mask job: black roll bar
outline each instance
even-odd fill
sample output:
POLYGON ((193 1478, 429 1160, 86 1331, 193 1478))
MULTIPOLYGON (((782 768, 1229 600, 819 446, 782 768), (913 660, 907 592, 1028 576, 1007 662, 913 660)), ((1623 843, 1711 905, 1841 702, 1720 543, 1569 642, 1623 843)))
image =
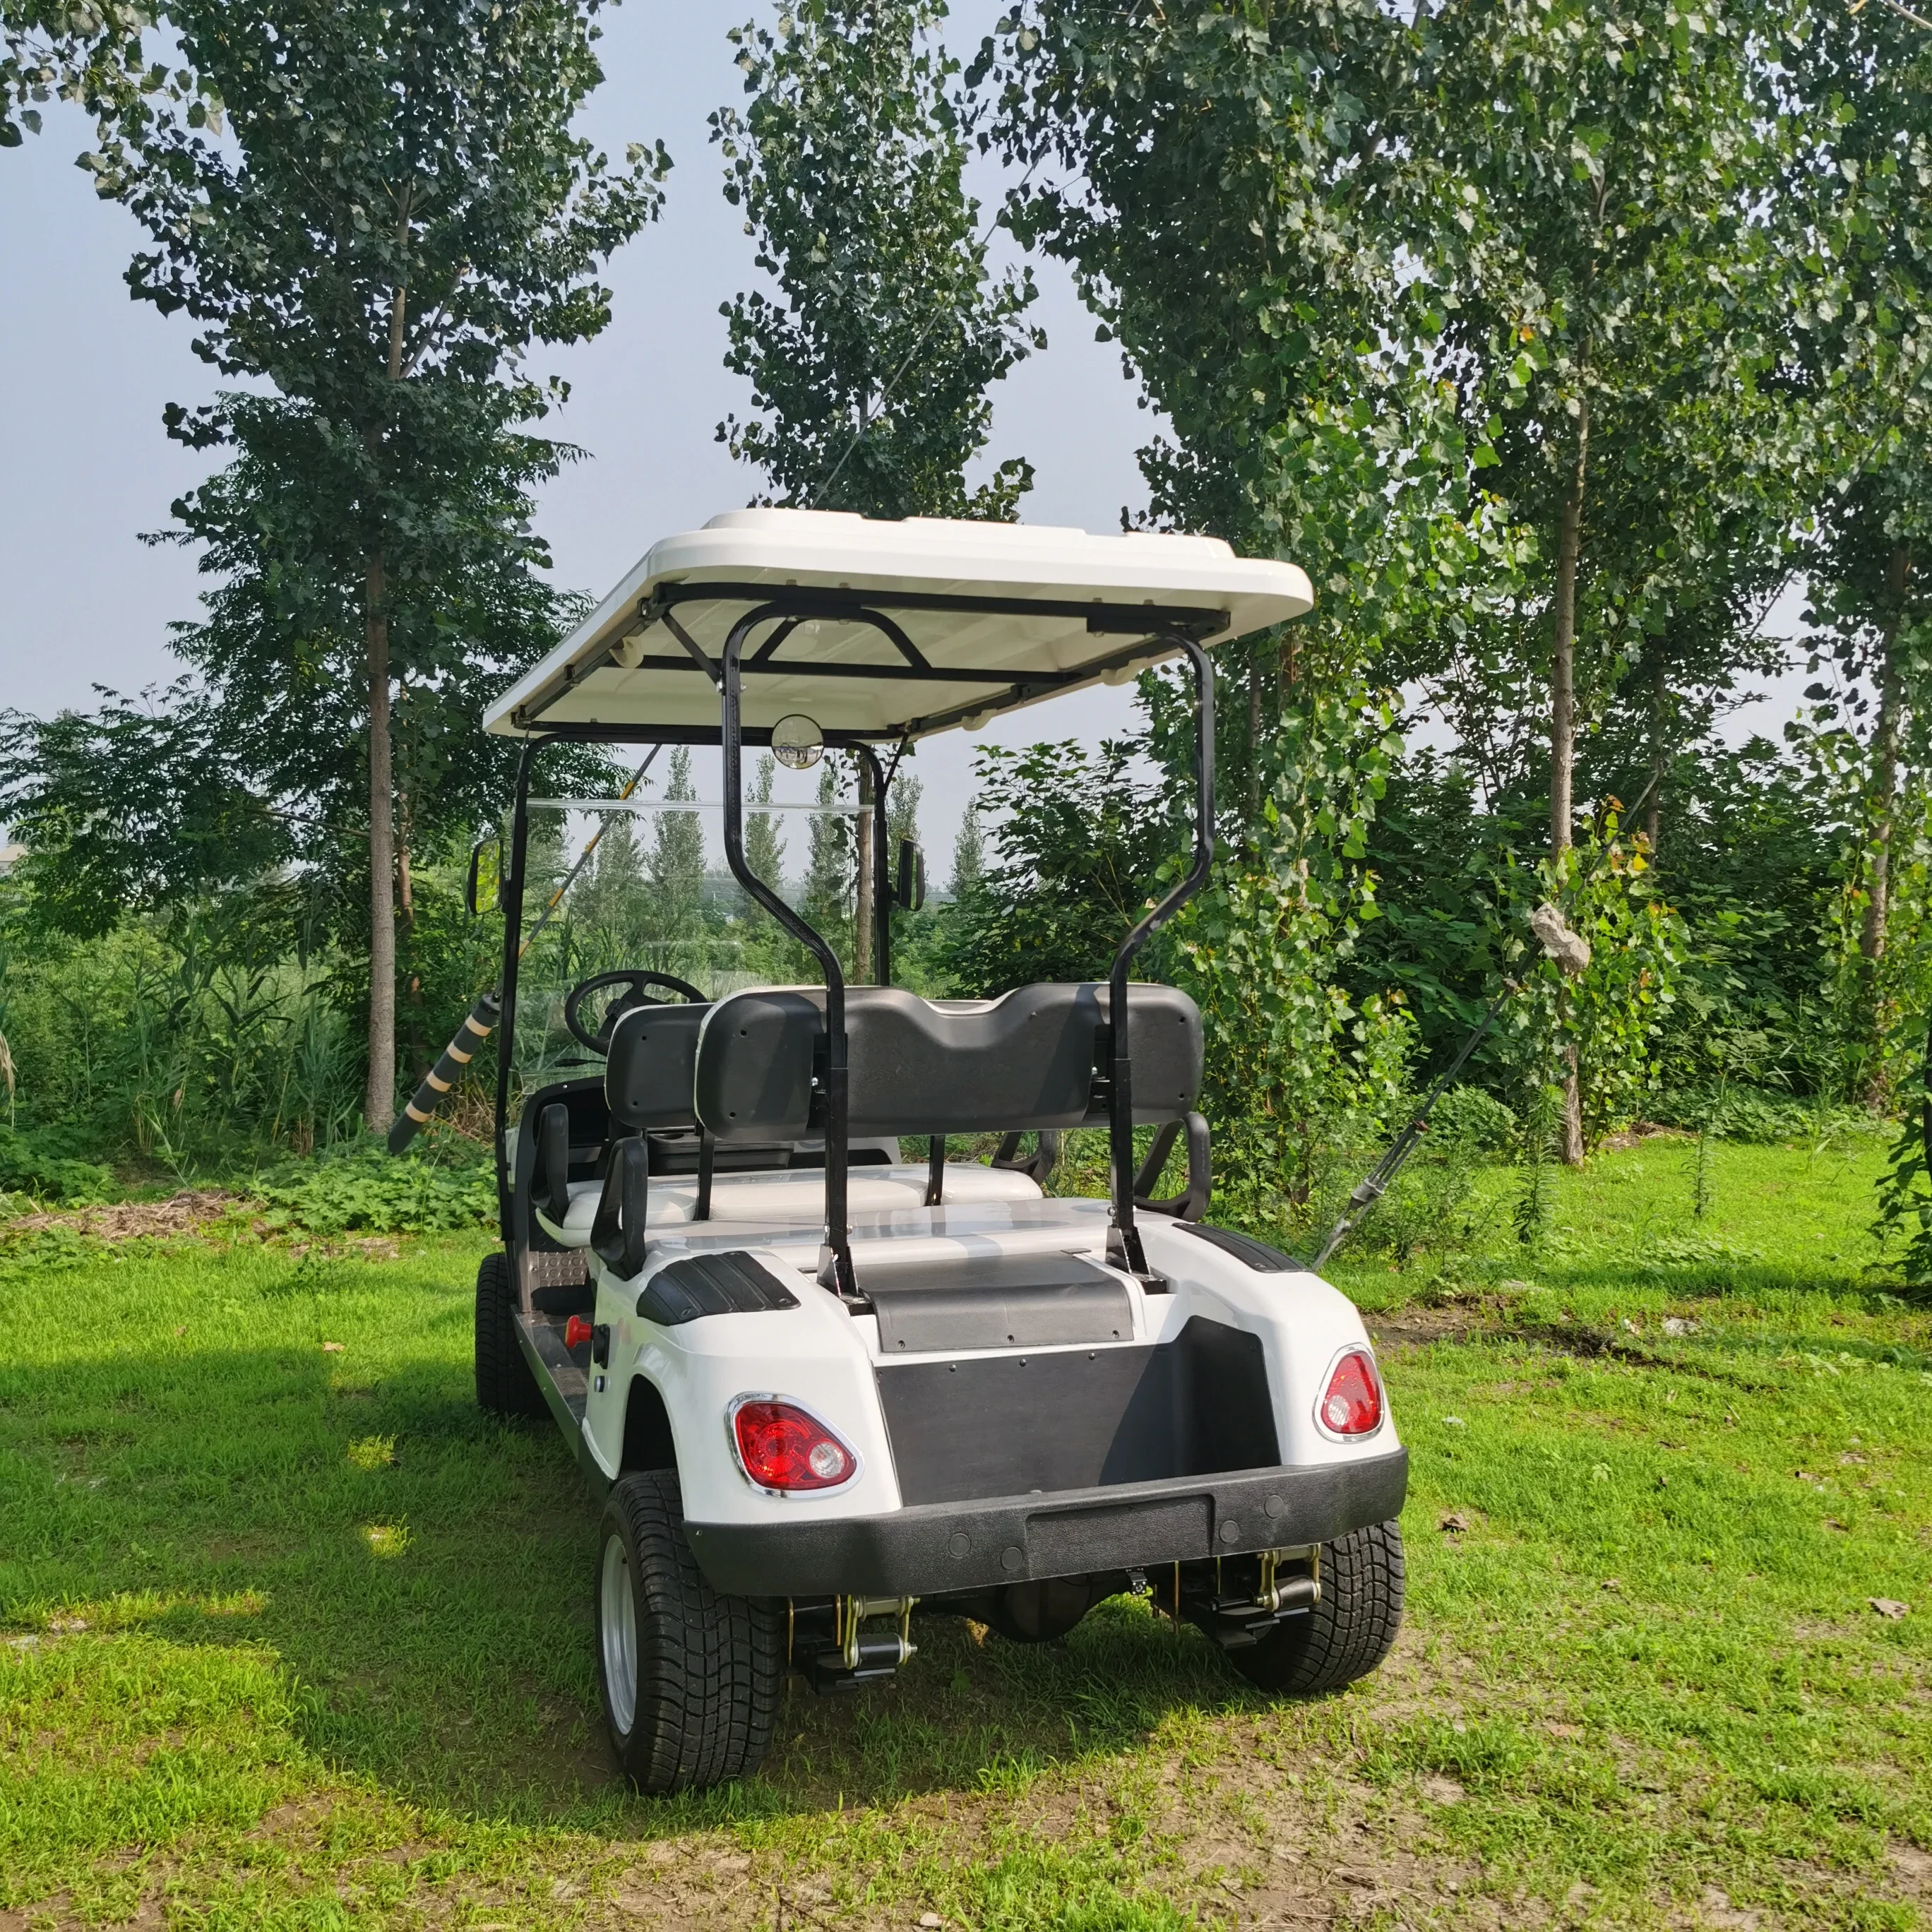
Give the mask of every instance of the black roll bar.
POLYGON ((513 1178, 507 1156, 507 1135, 520 950, 520 941, 527 844, 529 789, 535 755, 546 740, 533 738, 526 740, 518 764, 514 790, 508 877, 500 880, 499 902, 503 919, 502 995, 497 1058, 497 1085, 494 1138, 500 1232, 506 1251, 514 1253, 513 1178))
MULTIPOLYGON (((517 774, 508 875, 499 895, 505 919, 502 1047, 498 1057, 496 1144, 500 1226, 506 1245, 514 1240, 506 1137, 528 824, 528 790, 535 752, 551 742, 718 743, 722 752, 724 842, 730 869, 748 894, 817 958, 826 980, 827 1040, 824 1076, 826 1219, 818 1279, 845 1300, 861 1300, 850 1250, 848 1184, 848 1060, 844 1022, 845 980, 834 947, 750 868, 743 842, 742 748, 770 742, 770 728, 744 728, 741 719, 745 644, 760 623, 816 614, 821 600, 788 586, 786 594, 751 608, 731 626, 719 665, 720 727, 656 726, 645 734, 616 724, 560 724, 526 740, 517 774)), ((1173 621, 1184 614, 1146 610, 1151 622, 1136 652, 1150 643, 1165 644, 1189 659, 1196 684, 1196 806, 1192 859, 1187 874, 1134 926, 1118 949, 1109 974, 1109 1017, 1102 1046, 1108 1059, 1111 1202, 1108 1256, 1114 1264, 1143 1276, 1148 1271, 1135 1220, 1136 1176, 1127 973, 1144 942, 1194 896, 1208 875, 1214 846, 1214 669, 1202 644, 1173 621)), ((824 734, 827 748, 846 749, 866 761, 873 782, 872 843, 877 978, 890 984, 890 909, 886 777, 866 735, 837 730, 824 734)), ((889 600, 910 608, 964 605, 1030 614, 1040 605, 1000 599, 916 599, 902 595, 889 600)), ((868 610, 841 603, 839 621, 868 624, 892 640, 898 627, 868 610)), ((1126 631, 1125 613, 1089 615, 1089 628, 1126 631)))
POLYGON ((871 816, 871 862, 873 884, 874 978, 879 985, 891 985, 890 955, 892 888, 888 874, 890 851, 886 794, 890 780, 872 746, 862 743, 854 748, 855 754, 862 760, 869 775, 874 802, 871 816))
POLYGON ((1138 1276, 1148 1274, 1144 1256, 1135 1220, 1135 1168, 1127 975, 1132 961, 1146 940, 1192 896, 1206 878, 1212 860, 1214 839, 1214 676, 1211 665, 1202 646, 1186 635, 1170 633, 1168 640, 1185 653, 1194 669, 1196 691, 1196 814, 1192 863, 1184 879, 1136 923, 1123 941, 1112 964, 1107 1043, 1110 1058, 1108 1095, 1112 1204, 1108 1246, 1109 1261, 1138 1276))
POLYGON ((850 1249, 848 1204, 848 1065, 844 1018, 844 978, 835 948, 752 869, 744 850, 741 717, 743 647, 748 635, 761 622, 788 614, 781 602, 764 604, 748 612, 732 625, 722 659, 721 734, 723 769, 723 836, 728 862, 743 889, 818 958, 825 981, 826 1048, 824 1078, 825 1107, 825 1226, 818 1276, 820 1284, 849 1301, 860 1298, 850 1249))

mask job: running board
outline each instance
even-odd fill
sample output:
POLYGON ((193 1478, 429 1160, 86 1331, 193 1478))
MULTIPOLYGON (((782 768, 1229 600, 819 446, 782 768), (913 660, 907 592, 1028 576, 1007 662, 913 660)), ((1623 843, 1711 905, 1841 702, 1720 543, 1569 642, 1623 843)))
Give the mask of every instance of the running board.
MULTIPOLYGON (((563 1342, 565 1319, 516 1310, 512 1312, 519 1345, 556 1422, 594 1488, 600 1495, 609 1488, 611 1479, 598 1466, 592 1452, 584 1426, 589 1390, 586 1372, 563 1342)), ((588 1344, 580 1352, 588 1356, 588 1344)))

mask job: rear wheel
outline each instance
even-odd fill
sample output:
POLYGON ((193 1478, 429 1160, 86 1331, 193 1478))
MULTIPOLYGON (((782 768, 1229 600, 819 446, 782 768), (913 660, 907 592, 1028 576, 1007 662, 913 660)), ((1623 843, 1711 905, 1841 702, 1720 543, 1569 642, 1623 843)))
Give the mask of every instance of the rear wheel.
POLYGON ((652 1470, 625 1476, 612 1488, 603 1511, 595 1591, 597 1660, 607 1723, 623 1769, 642 1791, 656 1793, 706 1787, 750 1774, 770 1747, 784 1670, 781 1618, 773 1604, 718 1594, 705 1580, 683 1536, 680 1492, 675 1472, 652 1470))
POLYGON ((1092 1580, 1084 1576, 1033 1581, 1006 1586, 994 1592, 987 1608, 988 1627, 1010 1641, 1026 1643, 1052 1642, 1064 1638, 1080 1622, 1096 1599, 1092 1580))
POLYGON ((485 1411, 504 1416, 540 1418, 549 1414, 547 1405, 519 1343, 514 1328, 513 1280, 508 1256, 496 1251, 485 1256, 479 1268, 476 1284, 475 1324, 475 1378, 478 1403, 485 1411))
POLYGON ((1321 1546, 1321 1598, 1307 1613, 1289 1618, 1258 1645, 1227 1653, 1238 1670, 1264 1689, 1283 1694, 1310 1694, 1337 1690, 1372 1671, 1389 1652, 1399 1629, 1403 1601, 1404 1564, 1399 1523, 1391 1522, 1364 1528, 1321 1546))

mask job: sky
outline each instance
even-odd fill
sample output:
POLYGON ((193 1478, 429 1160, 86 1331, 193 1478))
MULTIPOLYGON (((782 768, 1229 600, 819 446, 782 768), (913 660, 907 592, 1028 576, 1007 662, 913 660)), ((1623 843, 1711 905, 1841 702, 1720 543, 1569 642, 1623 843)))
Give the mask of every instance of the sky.
MULTIPOLYGON (((170 623, 194 617, 200 588, 194 554, 142 538, 168 524, 170 503, 206 474, 211 462, 165 439, 163 406, 206 400, 215 384, 190 350, 190 323, 131 300, 121 278, 141 236, 124 212, 98 200, 74 160, 89 130, 71 114, 50 116, 46 133, 0 158, 0 368, 10 378, 0 462, 0 705, 39 714, 91 704, 95 684, 134 692, 178 674, 168 650, 170 623)), ((547 429, 585 453, 542 492, 536 522, 553 550, 559 584, 603 595, 656 539, 748 501, 759 481, 715 439, 718 422, 748 405, 748 385, 724 370, 722 303, 757 278, 740 214, 725 202, 706 116, 742 92, 725 32, 748 8, 632 2, 605 14, 604 85, 586 108, 584 130, 616 153, 629 140, 664 140, 674 160, 662 218, 610 264, 614 320, 601 338, 550 358, 573 392, 547 429)), ((1056 264, 1034 264, 1048 346, 997 386, 986 468, 1017 454, 1033 461, 1038 480, 1022 508, 1025 521, 1117 530, 1122 508, 1145 501, 1133 453, 1160 426, 1056 264)), ((945 878, 977 744, 1118 735, 1135 722, 1131 687, 1087 693, 920 746, 914 766, 925 787, 921 826, 937 878, 945 878)), ((1732 723, 1726 736, 1775 728, 1794 708, 1798 676, 1732 723)), ((999 10, 984 0, 960 0, 952 17, 955 50, 968 55, 999 10)), ((971 184, 991 210, 1000 186, 991 164, 979 164, 971 184)))

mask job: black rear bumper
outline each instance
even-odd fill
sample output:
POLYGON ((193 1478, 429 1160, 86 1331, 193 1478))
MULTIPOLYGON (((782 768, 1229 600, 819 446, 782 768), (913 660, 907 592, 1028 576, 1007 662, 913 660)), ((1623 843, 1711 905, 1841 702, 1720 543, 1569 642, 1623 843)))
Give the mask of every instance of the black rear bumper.
POLYGON ((1400 1449, 1386 1455, 1313 1466, 1274 1468, 988 1500, 922 1504, 872 1517, 742 1525, 686 1522, 686 1535, 709 1581, 724 1594, 752 1596, 930 1595, 1030 1580, 1125 1570, 1321 1542, 1398 1516, 1406 1497, 1408 1454, 1400 1449))

